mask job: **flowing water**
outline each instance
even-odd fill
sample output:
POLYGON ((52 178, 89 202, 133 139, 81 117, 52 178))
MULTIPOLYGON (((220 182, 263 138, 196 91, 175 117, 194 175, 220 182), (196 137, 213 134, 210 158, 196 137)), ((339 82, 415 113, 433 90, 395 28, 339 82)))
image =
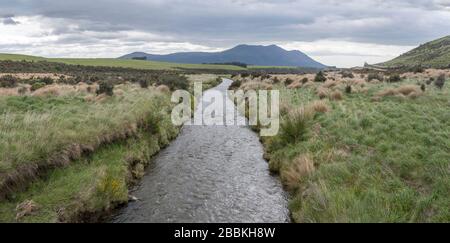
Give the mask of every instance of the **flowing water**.
MULTIPOLYGON (((131 193, 140 200, 130 204, 113 217, 112 222, 198 223, 277 223, 289 222, 289 212, 287 208, 287 197, 278 178, 270 175, 268 164, 263 158, 263 148, 259 141, 258 135, 245 126, 184 126, 178 138, 156 156, 142 181, 131 193)), ((226 79, 215 90, 225 92, 232 82, 226 79)), ((227 104, 226 109, 235 109, 231 100, 226 100, 227 104)), ((246 119, 238 115, 234 119, 246 119)))

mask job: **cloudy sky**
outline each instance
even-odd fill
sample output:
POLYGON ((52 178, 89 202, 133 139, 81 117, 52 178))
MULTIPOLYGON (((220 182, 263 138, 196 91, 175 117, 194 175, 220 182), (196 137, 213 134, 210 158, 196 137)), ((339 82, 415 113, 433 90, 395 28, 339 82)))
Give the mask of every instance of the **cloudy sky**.
POLYGON ((80 0, 72 1, 50 0, 0 0, 0 53, 18 53, 52 57, 116 57, 130 52, 139 51, 162 54, 181 51, 219 51, 241 44, 277 44, 289 50, 297 49, 302 51, 325 64, 343 67, 362 65, 364 61, 374 63, 390 59, 424 42, 450 34, 450 0, 207 0, 80 0))

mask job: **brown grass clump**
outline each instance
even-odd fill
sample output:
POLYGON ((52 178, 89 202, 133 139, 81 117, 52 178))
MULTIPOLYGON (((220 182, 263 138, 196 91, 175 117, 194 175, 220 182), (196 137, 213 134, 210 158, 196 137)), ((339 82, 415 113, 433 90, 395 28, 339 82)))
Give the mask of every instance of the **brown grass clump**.
POLYGON ((320 99, 324 99, 328 97, 328 93, 329 93, 327 89, 321 88, 320 87, 317 91, 317 95, 318 95, 320 99))
POLYGON ((309 175, 315 171, 314 162, 311 155, 305 154, 306 155, 301 155, 294 159, 294 161, 289 165, 287 169, 281 171, 281 177, 284 184, 289 190, 294 190, 298 188, 300 183, 303 178, 309 175))
POLYGON ((391 96, 395 96, 397 93, 396 89, 392 88, 387 88, 389 89, 386 89, 378 93, 376 96, 380 97, 391 96))
POLYGON ((18 88, 0 88, 0 96, 19 96, 18 88))
POLYGON ((104 102, 108 99, 108 95, 104 94, 101 94, 95 97, 95 102, 99 103, 103 103, 104 102))
POLYGON ((243 91, 256 90, 272 90, 273 88, 274 87, 270 84, 261 82, 257 82, 251 81, 252 82, 247 82, 241 85, 241 89, 245 90, 243 91))
POLYGON ((311 109, 318 113, 326 113, 330 111, 331 110, 329 106, 326 101, 320 100, 316 100, 314 101, 307 106, 311 108, 311 109))
POLYGON ((114 92, 115 95, 118 96, 122 96, 126 93, 121 89, 116 89, 114 92))
POLYGON ((335 101, 341 100, 343 99, 343 95, 341 91, 337 90, 335 91, 333 91, 330 95, 330 99, 333 100, 337 100, 335 101))
POLYGON ((291 89, 298 89, 302 87, 303 85, 301 82, 297 81, 296 81, 295 82, 289 85, 288 88, 291 89))
POLYGON ((303 84, 303 88, 310 88, 315 86, 315 83, 311 81, 306 82, 308 83, 303 84))
POLYGON ((37 90, 32 93, 32 96, 42 97, 43 96, 62 96, 75 93, 77 91, 76 87, 70 85, 66 85, 52 84, 54 85, 49 85, 44 87, 37 90))
POLYGON ((421 90, 419 86, 411 85, 405 85, 398 88, 392 88, 386 89, 376 94, 376 97, 380 97, 393 96, 401 98, 405 98, 408 97, 414 99, 415 99, 423 95, 423 91, 421 90))
POLYGON ((85 102, 94 102, 96 100, 96 96, 92 95, 88 95, 84 97, 85 102))
POLYGON ((165 93, 170 93, 170 88, 168 86, 164 85, 161 85, 156 88, 156 89, 158 92, 165 93))
POLYGON ((329 80, 325 82, 325 83, 321 86, 325 88, 330 88, 335 87, 338 83, 337 81, 329 80))
POLYGON ((288 103, 284 102, 281 102, 280 105, 280 115, 284 116, 290 113, 291 109, 291 107, 288 103))
POLYGON ((17 214, 16 215, 16 220, 18 221, 25 217, 26 216, 33 215, 35 212, 39 210, 39 206, 33 201, 31 200, 27 200, 17 205, 16 210, 17 214))
POLYGON ((420 87, 413 85, 405 85, 398 88, 397 87, 397 92, 402 94, 406 96, 410 95, 412 93, 421 93, 420 87))

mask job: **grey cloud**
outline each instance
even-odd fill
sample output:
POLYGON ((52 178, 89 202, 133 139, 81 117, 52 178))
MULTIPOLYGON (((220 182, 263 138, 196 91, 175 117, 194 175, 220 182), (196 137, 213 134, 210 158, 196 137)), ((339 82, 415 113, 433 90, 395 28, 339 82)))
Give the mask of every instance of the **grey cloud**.
POLYGON ((10 17, 5 17, 2 19, 0 19, 1 22, 5 25, 17 25, 21 23, 13 19, 13 16, 8 16, 10 17))
MULTIPOLYGON (((288 41, 313 41, 323 39, 333 39, 381 44, 404 45, 414 45, 449 34, 450 24, 449 0, 268 0, 212 0, 208 1, 200 0, 130 0, 126 1, 112 0, 85 0, 69 1, 47 0, 25 0, 19 1, 3 0, 0 4, 0 14, 13 13, 17 16, 42 16, 55 20, 48 23, 54 35, 70 35, 59 40, 73 42, 78 38, 72 35, 84 35, 88 32, 110 32, 132 30, 146 32, 183 42, 189 42, 217 47, 229 46, 241 43, 288 41), (76 24, 76 27, 68 27, 68 23, 76 24)), ((115 36, 107 34, 102 38, 126 38, 120 35, 115 36)), ((87 36, 88 41, 94 41, 102 36, 87 36)), ((146 41, 137 37, 138 41, 146 41)))

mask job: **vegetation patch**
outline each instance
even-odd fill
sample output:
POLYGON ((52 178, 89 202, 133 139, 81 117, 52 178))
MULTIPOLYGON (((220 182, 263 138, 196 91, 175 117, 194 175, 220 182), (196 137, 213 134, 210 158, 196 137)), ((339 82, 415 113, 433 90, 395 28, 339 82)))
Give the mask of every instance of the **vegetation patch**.
MULTIPOLYGON (((290 208, 294 222, 450 222, 448 194, 450 190, 450 177, 448 171, 450 167, 450 94, 450 88, 444 84, 442 89, 427 82, 430 78, 439 76, 431 69, 426 71, 405 77, 397 83, 368 82, 367 73, 353 74, 354 78, 342 78, 341 74, 331 72, 327 74, 328 79, 334 78, 335 84, 316 83, 295 89, 291 89, 282 84, 274 84, 273 88, 281 91, 281 107, 282 122, 280 135, 262 139, 271 171, 280 174, 282 182, 291 193, 290 208), (341 100, 328 96, 337 91, 345 93, 345 98, 341 100), (373 98, 381 94, 377 102, 373 102, 373 98), (322 91, 324 94, 321 101, 318 96, 322 91)), ((290 76, 293 80, 302 80, 306 75, 290 76)))

